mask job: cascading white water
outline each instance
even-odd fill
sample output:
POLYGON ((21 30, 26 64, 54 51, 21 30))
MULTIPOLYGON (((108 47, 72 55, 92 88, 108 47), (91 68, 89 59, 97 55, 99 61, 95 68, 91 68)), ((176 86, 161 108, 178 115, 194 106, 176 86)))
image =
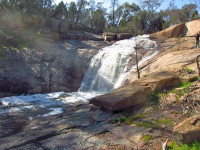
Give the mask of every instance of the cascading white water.
MULTIPOLYGON (((156 42, 149 39, 149 36, 145 35, 142 36, 134 37, 133 38, 119 41, 110 46, 104 48, 95 56, 93 58, 83 80, 80 88, 79 91, 92 91, 103 92, 107 92, 119 87, 121 83, 130 70, 130 67, 128 70, 128 64, 129 62, 133 57, 135 53, 135 49, 133 48, 137 45, 137 46, 144 49, 148 49, 150 51, 149 55, 151 56, 157 52, 152 50, 156 48, 156 42)), ((147 56, 140 61, 141 62, 147 59, 147 56)), ((133 66, 132 70, 135 67, 133 66)))
POLYGON ((1 98, 0 101, 4 106, 16 106, 2 111, 0 105, 0 113, 20 112, 28 109, 32 109, 34 110, 42 108, 47 108, 51 113, 41 115, 43 116, 52 115, 62 113, 63 109, 61 105, 64 103, 71 104, 76 103, 82 101, 87 101, 93 97, 100 95, 119 87, 122 83, 123 79, 134 69, 135 69, 135 65, 131 65, 130 61, 135 61, 134 58, 135 51, 134 47, 137 46, 144 50, 145 48, 145 54, 143 53, 143 57, 138 64, 140 64, 150 58, 158 52, 157 50, 156 41, 151 41, 147 35, 143 35, 145 36, 140 36, 125 40, 119 41, 112 45, 104 48, 95 56, 93 58, 83 80, 79 91, 77 92, 66 93, 62 92, 46 94, 37 94, 35 95, 1 98), (61 101, 61 103, 56 101, 61 101), (54 101, 50 100, 53 99, 54 101))

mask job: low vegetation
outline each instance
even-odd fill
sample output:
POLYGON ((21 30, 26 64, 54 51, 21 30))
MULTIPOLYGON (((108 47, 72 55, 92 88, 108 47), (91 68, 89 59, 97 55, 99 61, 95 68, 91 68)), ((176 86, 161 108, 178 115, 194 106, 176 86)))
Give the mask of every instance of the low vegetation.
POLYGON ((153 136, 146 134, 142 136, 142 140, 143 142, 148 143, 153 139, 153 136))
POLYGON ((187 67, 182 68, 190 74, 194 73, 195 71, 192 69, 186 66, 187 67))
MULTIPOLYGON (((181 97, 185 95, 186 93, 190 92, 190 87, 192 84, 193 83, 189 81, 187 82, 183 82, 177 87, 170 90, 164 90, 160 92, 153 93, 152 98, 153 100, 158 102, 159 104, 159 100, 164 99, 168 96, 173 93, 175 94, 176 102, 179 102, 181 97)), ((196 76, 193 81, 197 79, 196 76)))
POLYGON ((113 123, 123 123, 123 122, 127 124, 131 124, 134 120, 137 120, 142 118, 146 115, 142 114, 136 114, 136 115, 125 117, 117 118, 112 120, 113 123))
POLYGON ((167 145, 167 150, 199 150, 200 148, 200 143, 196 141, 190 144, 185 144, 179 145, 174 141, 171 142, 171 143, 167 145))
POLYGON ((22 38, 23 36, 21 35, 20 37, 19 34, 14 33, 10 33, 8 30, 7 32, 4 30, 0 30, 0 50, 3 54, 3 51, 10 50, 12 51, 25 50, 27 49, 27 45, 28 46, 30 41, 28 41, 22 38))

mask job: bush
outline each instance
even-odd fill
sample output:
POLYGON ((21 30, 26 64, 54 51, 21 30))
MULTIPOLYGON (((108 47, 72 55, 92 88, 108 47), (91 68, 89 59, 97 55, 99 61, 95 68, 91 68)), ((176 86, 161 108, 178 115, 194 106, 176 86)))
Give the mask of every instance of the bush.
POLYGON ((172 141, 172 143, 167 145, 167 150, 200 150, 200 143, 196 141, 190 144, 183 144, 179 146, 175 141, 172 141))

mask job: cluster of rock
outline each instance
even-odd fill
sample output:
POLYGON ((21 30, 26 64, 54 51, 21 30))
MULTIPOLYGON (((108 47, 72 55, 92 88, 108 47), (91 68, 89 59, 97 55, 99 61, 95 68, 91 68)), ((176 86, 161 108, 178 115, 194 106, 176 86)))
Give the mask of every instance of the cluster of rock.
POLYGON ((121 40, 129 38, 133 36, 133 34, 129 33, 117 33, 119 34, 113 33, 108 33, 107 32, 103 33, 104 42, 105 41, 110 41, 117 40, 121 40))
POLYGON ((3 66, 0 72, 0 97, 16 94, 29 93, 29 94, 62 91, 68 92, 73 91, 77 91, 80 86, 81 82, 93 56, 98 53, 98 50, 102 47, 104 42, 98 41, 85 41, 71 40, 64 42, 52 42, 52 43, 43 41, 35 43, 37 45, 33 48, 29 48, 26 50, 22 50, 14 52, 10 51, 6 52, 7 59, 1 60, 0 66, 3 66))
POLYGON ((162 38, 169 38, 181 36, 194 36, 195 34, 200 32, 200 20, 195 20, 190 22, 184 23, 183 23, 176 25, 170 27, 166 29, 156 33, 151 34, 151 37, 162 38))
POLYGON ((157 72, 145 78, 142 78, 136 81, 130 83, 120 88, 103 95, 90 99, 90 103, 100 107, 107 111, 108 112, 112 113, 118 111, 123 110, 127 108, 135 106, 142 105, 148 101, 151 100, 151 93, 155 92, 156 91, 161 91, 162 89, 166 89, 170 87, 172 87, 180 83, 181 82, 177 75, 172 72, 167 71, 163 71, 161 72, 157 72))

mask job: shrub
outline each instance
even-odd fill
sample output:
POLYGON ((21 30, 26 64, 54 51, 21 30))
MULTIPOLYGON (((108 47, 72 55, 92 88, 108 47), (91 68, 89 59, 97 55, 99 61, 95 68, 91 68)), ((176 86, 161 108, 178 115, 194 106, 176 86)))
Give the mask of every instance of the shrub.
POLYGON ((147 134, 142 136, 142 141, 146 143, 150 143, 148 142, 153 139, 153 136, 147 134))
POLYGON ((200 143, 196 141, 190 144, 183 144, 179 146, 175 141, 172 141, 172 143, 167 145, 167 150, 200 150, 200 143))

